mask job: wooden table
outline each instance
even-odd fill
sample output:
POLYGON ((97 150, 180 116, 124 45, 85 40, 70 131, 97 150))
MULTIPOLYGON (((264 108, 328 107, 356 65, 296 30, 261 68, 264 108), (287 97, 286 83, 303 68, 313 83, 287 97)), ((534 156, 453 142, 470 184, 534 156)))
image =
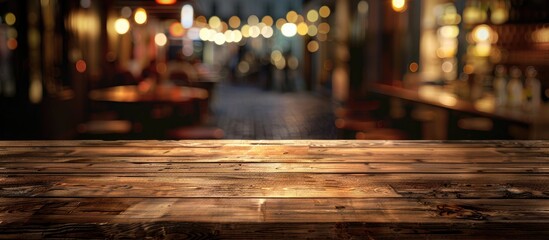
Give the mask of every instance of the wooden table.
POLYGON ((89 96, 90 100, 100 104, 101 108, 113 110, 123 120, 128 120, 132 122, 136 125, 140 126, 138 139, 162 139, 166 137, 165 132, 171 129, 186 125, 198 124, 206 121, 209 114, 209 95, 207 90, 193 87, 186 87, 166 84, 154 86, 145 84, 136 86, 132 85, 119 86, 101 89, 97 89, 90 91, 89 96))
POLYGON ((549 141, 471 141, 449 142, 425 141, 270 141, 219 140, 207 141, 0 141, 0 239, 70 238, 203 239, 231 238, 248 239, 465 239, 546 239, 549 234, 549 141))
POLYGON ((95 101, 114 102, 163 102, 174 103, 187 102, 194 99, 205 100, 208 98, 208 94, 206 90, 198 88, 186 87, 171 85, 148 86, 144 85, 137 86, 133 85, 127 85, 123 86, 119 86, 102 89, 91 90, 89 94, 90 99, 95 101))
MULTIPOLYGON (((528 132, 529 139, 549 139, 549 104, 545 104, 539 107, 539 109, 527 111, 520 108, 514 108, 498 106, 495 105, 495 99, 482 99, 475 101, 469 101, 461 99, 439 86, 423 86, 416 90, 407 89, 400 87, 382 84, 369 84, 369 91, 379 94, 416 103, 437 107, 455 112, 468 114, 474 116, 485 117, 496 120, 520 124, 528 126, 528 132)), ((496 131, 506 131, 501 129, 496 129, 496 131)))

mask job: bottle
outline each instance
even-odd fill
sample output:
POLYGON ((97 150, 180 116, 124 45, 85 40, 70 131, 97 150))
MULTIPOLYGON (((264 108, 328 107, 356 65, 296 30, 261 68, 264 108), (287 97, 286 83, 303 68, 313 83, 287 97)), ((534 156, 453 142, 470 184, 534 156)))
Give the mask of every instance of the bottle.
POLYGON ((530 66, 526 69, 525 90, 525 108, 528 110, 534 110, 538 108, 541 104, 541 84, 539 80, 538 78, 537 80, 537 72, 535 68, 531 66, 530 66))
POLYGON ((523 85, 521 81, 521 72, 519 68, 517 67, 512 67, 510 71, 510 75, 511 77, 507 85, 508 99, 508 105, 513 108, 521 106, 523 101, 523 85))
POLYGON ((503 106, 506 104, 507 100, 507 94, 506 89, 507 83, 506 68, 501 65, 497 65, 495 71, 495 78, 493 83, 494 91, 496 106, 503 106))

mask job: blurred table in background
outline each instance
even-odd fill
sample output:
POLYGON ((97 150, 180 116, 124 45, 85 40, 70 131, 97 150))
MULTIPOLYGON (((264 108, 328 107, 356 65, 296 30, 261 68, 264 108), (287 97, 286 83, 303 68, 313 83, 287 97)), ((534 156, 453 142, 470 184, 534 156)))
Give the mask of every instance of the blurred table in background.
POLYGON ((382 84, 371 84, 368 89, 371 92, 418 105, 419 107, 413 107, 411 115, 415 115, 416 118, 425 120, 437 117, 443 119, 447 133, 441 135, 446 135, 449 139, 466 137, 505 138, 532 139, 549 139, 549 105, 545 104, 536 109, 527 110, 520 108, 514 108, 497 106, 493 97, 487 97, 479 99, 475 101, 470 101, 461 99, 454 94, 440 86, 425 85, 413 90, 400 87, 382 84), (469 130, 476 131, 478 135, 462 135, 462 130, 469 130))
POLYGON ((96 105, 102 105, 101 109, 115 112, 114 119, 107 119, 108 120, 126 120, 131 122, 134 130, 142 133, 142 138, 163 138, 165 132, 171 128, 175 128, 183 126, 198 125, 207 119, 209 112, 208 100, 209 96, 207 90, 199 88, 170 85, 166 84, 162 85, 153 85, 144 81, 139 85, 133 85, 119 86, 101 89, 90 90, 89 97, 96 105))
POLYGON ((168 85, 149 86, 137 85, 127 85, 125 86, 119 86, 108 88, 91 90, 89 94, 91 100, 95 101, 112 102, 117 102, 134 103, 141 102, 164 103, 182 103, 194 100, 205 100, 209 97, 207 91, 198 88, 168 85))

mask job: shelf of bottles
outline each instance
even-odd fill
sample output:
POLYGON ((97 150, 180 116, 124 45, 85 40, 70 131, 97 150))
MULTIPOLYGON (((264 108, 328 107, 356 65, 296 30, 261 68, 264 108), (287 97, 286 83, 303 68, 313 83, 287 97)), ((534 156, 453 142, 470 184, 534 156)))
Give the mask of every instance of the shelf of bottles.
POLYGON ((521 110, 527 112, 536 111, 549 97, 549 73, 546 69, 549 64, 549 1, 495 0, 467 0, 462 13, 463 23, 462 28, 465 33, 467 47, 463 57, 464 64, 459 78, 456 82, 456 94, 460 97, 476 101, 487 97, 492 98, 495 107, 521 110))

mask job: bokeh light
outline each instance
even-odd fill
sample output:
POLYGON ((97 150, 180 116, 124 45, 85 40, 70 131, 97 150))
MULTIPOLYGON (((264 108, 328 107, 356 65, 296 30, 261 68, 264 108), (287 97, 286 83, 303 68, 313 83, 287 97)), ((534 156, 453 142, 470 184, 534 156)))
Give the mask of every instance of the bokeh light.
POLYGON ((318 21, 319 17, 318 11, 317 11, 313 9, 311 10, 309 10, 307 14, 307 20, 311 22, 315 22, 318 21))
POLYGON ((318 30, 316 26, 314 25, 312 25, 308 27, 308 31, 307 34, 312 37, 316 36, 318 32, 318 30))
POLYGON ((490 27, 488 25, 483 24, 476 26, 473 30, 473 40, 478 43, 481 42, 486 42, 490 39, 492 31, 490 27))
POLYGON ((8 49, 10 50, 14 50, 17 49, 18 45, 18 41, 14 38, 9 38, 6 44, 8 49))
POLYGON ((171 36, 176 37, 182 37, 184 34, 184 30, 181 24, 181 23, 176 21, 176 22, 171 23, 169 27, 169 32, 171 36))
POLYGON ((241 31, 242 35, 247 38, 250 37, 250 26, 246 24, 243 27, 242 25, 241 31))
POLYGON ((299 61, 295 56, 291 56, 288 60, 287 63, 288 67, 293 70, 296 70, 299 66, 299 61))
POLYGON ((255 25, 259 24, 259 19, 256 15, 252 15, 248 17, 247 22, 248 24, 252 26, 255 25))
POLYGON ((327 23, 320 23, 318 26, 318 32, 322 34, 326 34, 330 32, 330 28, 331 29, 329 24, 327 23))
POLYGON ((216 33, 214 36, 214 40, 215 44, 219 45, 223 45, 226 41, 225 35, 222 33, 216 33))
POLYGON ((309 30, 309 28, 305 22, 302 22, 297 25, 297 33, 302 36, 307 35, 307 34, 309 30))
POLYGON ((296 23, 298 19, 298 15, 297 12, 296 12, 292 10, 293 11, 289 11, 286 15, 286 20, 291 23, 296 23))
POLYGON ((233 42, 237 42, 237 43, 241 41, 243 37, 241 31, 237 30, 234 30, 233 33, 233 42))
POLYGON ((414 62, 412 62, 411 64, 410 62, 409 68, 410 72, 415 73, 418 71, 419 67, 418 63, 414 62))
POLYGON ((241 61, 238 65, 238 68, 239 72, 245 74, 249 72, 250 68, 250 67, 249 63, 245 61, 241 61))
POLYGON ((361 0, 357 5, 357 9, 359 13, 363 14, 367 14, 369 9, 369 4, 365 0, 361 0))
POLYGON ((124 18, 120 18, 115 21, 115 30, 118 34, 122 35, 128 32, 130 28, 130 24, 128 20, 124 18))
POLYGON ((211 29, 206 28, 202 28, 199 33, 199 36, 202 41, 208 41, 210 37, 210 35, 213 33, 209 30, 211 29))
POLYGON ((264 16, 262 19, 262 23, 263 23, 267 26, 271 27, 274 23, 274 21, 272 17, 267 15, 268 16, 264 16))
POLYGON ((283 57, 282 53, 278 50, 275 50, 271 52, 271 63, 275 64, 276 62, 281 60, 283 57))
POLYGON ((78 60, 75 65, 76 69, 79 73, 84 73, 86 70, 87 69, 87 65, 85 61, 81 59, 82 60, 78 60))
POLYGON ((266 38, 270 38, 274 35, 274 31, 271 26, 266 26, 261 29, 261 35, 266 38))
POLYGON ((9 24, 10 26, 15 24, 16 20, 16 16, 12 13, 10 12, 5 15, 4 20, 8 26, 9 24))
POLYGON ((241 21, 239 17, 237 16, 232 16, 233 17, 229 18, 229 21, 228 22, 230 27, 236 29, 240 27, 241 21))
POLYGON ((225 38, 227 43, 231 43, 234 42, 234 35, 232 30, 227 30, 226 32, 225 30, 224 36, 225 34, 225 38))
POLYGON ((276 22, 276 27, 279 29, 281 29, 284 24, 288 22, 286 20, 281 18, 282 19, 278 19, 276 22))
POLYGON ((313 40, 314 41, 310 41, 307 45, 307 50, 312 53, 317 52, 319 49, 319 43, 317 41, 313 40))
POLYGON ((141 8, 137 8, 135 12, 134 19, 137 24, 143 24, 147 22, 147 14, 145 9, 141 8))
POLYGON ((167 43, 167 38, 165 34, 163 33, 157 33, 155 36, 155 41, 156 45, 161 46, 165 46, 167 43))
POLYGON ((331 12, 330 8, 327 6, 323 6, 319 9, 319 13, 320 17, 324 18, 328 18, 330 16, 331 12))
POLYGON ((249 30, 249 36, 253 38, 258 38, 261 33, 261 29, 257 26, 251 26, 249 30))
POLYGON ((183 28, 185 28, 187 29, 192 27, 193 26, 194 18, 194 11, 193 7, 189 4, 185 4, 182 8, 181 13, 181 21, 183 28))
POLYGON ((121 17, 126 18, 130 18, 132 14, 133 13, 131 8, 127 6, 123 7, 122 7, 120 14, 121 14, 121 17))
POLYGON ((297 26, 293 23, 286 23, 282 26, 281 30, 283 35, 287 37, 292 37, 296 35, 297 33, 297 26))
POLYGON ((316 36, 316 37, 319 41, 323 42, 328 40, 328 36, 327 34, 323 34, 321 33, 316 36))
POLYGON ((406 0, 392 0, 392 2, 391 2, 393 10, 397 12, 404 12, 406 9, 406 0))
POLYGON ((164 5, 168 5, 175 4, 176 2, 176 0, 156 0, 156 3, 164 5))
POLYGON ((208 24, 209 24, 211 28, 216 29, 220 27, 221 27, 221 22, 220 18, 216 16, 213 16, 209 19, 208 24))
POLYGON ((198 24, 196 25, 203 26, 207 24, 207 20, 205 16, 198 16, 195 20, 195 22, 198 24))

